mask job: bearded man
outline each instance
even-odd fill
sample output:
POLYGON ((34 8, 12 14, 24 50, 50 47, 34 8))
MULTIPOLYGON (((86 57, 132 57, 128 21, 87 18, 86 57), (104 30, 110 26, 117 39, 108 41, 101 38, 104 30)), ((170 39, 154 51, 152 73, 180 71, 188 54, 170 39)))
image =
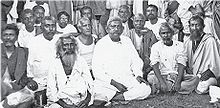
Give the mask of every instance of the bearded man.
POLYGON ((186 40, 184 44, 185 48, 185 54, 187 54, 188 60, 187 68, 187 72, 198 76, 200 79, 200 81, 196 89, 196 92, 200 94, 207 93, 210 85, 215 85, 217 84, 217 80, 215 79, 218 79, 220 75, 220 54, 218 46, 216 41, 212 34, 208 34, 203 31, 204 27, 205 27, 204 22, 204 21, 201 17, 197 16, 194 16, 190 18, 189 22, 190 34, 190 38, 187 40, 186 40))
POLYGON ((68 108, 86 108, 93 99, 91 99, 92 89, 93 85, 92 84, 92 79, 88 66, 86 62, 83 58, 79 56, 78 50, 78 46, 77 42, 73 37, 72 39, 70 34, 66 37, 60 37, 56 44, 56 57, 50 61, 54 62, 53 63, 49 68, 48 78, 47 83, 47 96, 50 102, 52 101, 52 104, 50 104, 49 108, 61 108, 59 107, 68 108))

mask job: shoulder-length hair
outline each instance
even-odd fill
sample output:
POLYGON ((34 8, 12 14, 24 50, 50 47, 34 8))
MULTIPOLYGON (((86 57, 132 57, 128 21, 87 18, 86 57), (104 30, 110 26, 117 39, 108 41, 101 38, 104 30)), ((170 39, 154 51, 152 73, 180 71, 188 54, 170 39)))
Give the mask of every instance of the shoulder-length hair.
POLYGON ((62 57, 65 53, 63 50, 63 46, 62 48, 63 43, 63 39, 71 39, 74 43, 75 47, 74 48, 74 53, 77 57, 79 53, 78 49, 79 51, 78 43, 74 36, 73 37, 71 33, 67 33, 69 34, 65 34, 60 37, 59 38, 55 45, 56 47, 56 57, 58 58, 62 57))

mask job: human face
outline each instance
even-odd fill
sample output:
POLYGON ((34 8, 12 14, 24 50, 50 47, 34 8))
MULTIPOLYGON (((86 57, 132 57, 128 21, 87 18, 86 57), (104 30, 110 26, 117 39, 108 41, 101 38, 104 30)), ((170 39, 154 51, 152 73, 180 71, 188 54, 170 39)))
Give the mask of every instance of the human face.
POLYGON ((88 20, 83 21, 81 22, 81 26, 79 28, 81 33, 87 36, 92 34, 92 26, 90 21, 88 20))
POLYGON ((24 23, 26 27, 33 27, 34 25, 34 17, 32 13, 26 13, 25 15, 24 13, 23 19, 23 23, 24 23))
POLYGON ((121 22, 119 21, 113 21, 108 25, 107 32, 109 33, 110 37, 112 40, 116 40, 120 39, 120 35, 122 34, 124 27, 123 27, 121 22))
POLYGON ((44 17, 44 13, 45 13, 43 9, 39 8, 35 10, 37 11, 34 12, 35 19, 36 18, 35 22, 36 24, 40 24, 42 20, 44 17))
POLYGON ((52 40, 54 35, 55 35, 56 31, 56 22, 52 20, 45 20, 44 24, 43 25, 43 33, 44 37, 48 40, 52 40))
POLYGON ((63 38, 62 43, 62 47, 65 54, 73 54, 75 50, 75 46, 76 44, 71 40, 73 39, 67 38, 63 38))
POLYGON ((153 19, 157 18, 157 14, 158 14, 157 10, 153 7, 148 7, 146 10, 146 16, 149 20, 153 20, 153 19))
POLYGON ((189 29, 190 29, 191 37, 190 37, 192 40, 196 40, 200 39, 201 36, 203 32, 203 28, 204 28, 202 24, 197 20, 190 20, 189 29))
POLYGON ((61 28, 65 28, 67 26, 68 22, 68 16, 67 16, 63 14, 62 14, 59 19, 58 22, 58 23, 61 28))
POLYGON ((164 44, 168 46, 172 45, 172 38, 173 34, 171 30, 167 27, 161 27, 160 30, 160 35, 164 44))
POLYGON ((134 27, 137 29, 143 29, 145 24, 145 21, 142 17, 138 16, 134 18, 134 22, 132 23, 134 23, 134 27))
POLYGON ((91 21, 92 17, 92 11, 89 9, 84 9, 81 14, 82 14, 82 17, 86 17, 90 19, 91 21))
POLYGON ((17 35, 15 31, 10 29, 5 29, 7 30, 4 30, 1 37, 4 45, 6 47, 10 47, 14 46, 14 44, 17 39, 17 35))
POLYGON ((130 16, 129 10, 126 8, 121 8, 118 13, 119 17, 121 18, 123 22, 126 22, 130 16))

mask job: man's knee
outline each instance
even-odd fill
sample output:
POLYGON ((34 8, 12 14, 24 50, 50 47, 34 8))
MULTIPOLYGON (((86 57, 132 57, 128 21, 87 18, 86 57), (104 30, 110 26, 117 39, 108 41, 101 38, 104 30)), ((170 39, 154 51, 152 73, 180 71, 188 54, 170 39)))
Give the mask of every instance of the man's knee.
MULTIPOLYGON (((133 92, 134 99, 138 99, 136 100, 140 99, 144 99, 148 97, 151 93, 151 89, 150 85, 145 85, 147 84, 143 83, 141 84, 137 87, 136 88, 138 89, 133 92)), ((126 99, 127 96, 125 96, 125 99, 128 100, 132 100, 132 98, 130 99, 126 99)))
POLYGON ((142 84, 141 87, 142 85, 141 89, 142 88, 140 91, 140 94, 144 96, 144 98, 147 98, 151 93, 151 89, 150 85, 142 84))

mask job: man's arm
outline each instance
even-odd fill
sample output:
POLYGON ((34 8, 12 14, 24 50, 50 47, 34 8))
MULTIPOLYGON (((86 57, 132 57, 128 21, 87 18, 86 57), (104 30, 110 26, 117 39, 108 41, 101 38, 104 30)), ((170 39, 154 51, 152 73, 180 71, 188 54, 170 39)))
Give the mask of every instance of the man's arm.
POLYGON ((185 66, 179 63, 178 64, 178 76, 175 82, 174 89, 175 91, 179 91, 181 87, 181 83, 183 78, 184 72, 184 70, 185 66))
POLYGON ((123 93, 124 92, 128 91, 126 86, 125 86, 122 84, 118 82, 113 79, 112 78, 110 84, 117 88, 119 91, 123 93))
POLYGON ((155 63, 157 64, 153 65, 153 69, 156 76, 159 82, 160 89, 163 93, 164 92, 168 91, 168 88, 166 83, 163 78, 159 69, 159 63, 155 63))

